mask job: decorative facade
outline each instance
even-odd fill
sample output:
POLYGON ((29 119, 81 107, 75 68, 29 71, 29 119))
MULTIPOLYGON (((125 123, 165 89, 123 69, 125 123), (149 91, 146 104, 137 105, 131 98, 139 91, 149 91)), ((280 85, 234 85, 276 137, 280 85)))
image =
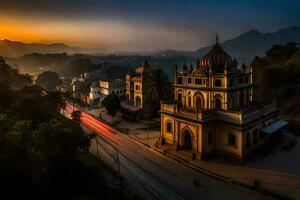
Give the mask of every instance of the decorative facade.
POLYGON ((131 73, 126 74, 126 101, 122 103, 122 106, 123 116, 131 119, 136 120, 140 119, 142 116, 146 117, 151 114, 151 109, 149 109, 149 105, 145 102, 145 92, 146 92, 144 87, 145 83, 145 76, 147 76, 152 69, 151 68, 147 61, 146 60, 142 67, 141 66, 135 69, 134 73, 129 74, 131 73))
POLYGON ((253 96, 252 68, 243 64, 240 69, 238 69, 236 60, 231 58, 222 48, 218 42, 218 37, 217 41, 209 53, 203 57, 198 61, 196 69, 188 68, 185 64, 179 73, 176 64, 174 68, 174 81, 173 85, 175 98, 174 102, 161 102, 161 138, 162 144, 172 144, 177 146, 177 150, 188 150, 194 153, 197 158, 204 159, 213 155, 224 155, 242 160, 249 154, 267 141, 268 133, 263 132, 268 126, 274 126, 278 123, 277 116, 277 106, 275 102, 265 106, 254 103, 253 96))

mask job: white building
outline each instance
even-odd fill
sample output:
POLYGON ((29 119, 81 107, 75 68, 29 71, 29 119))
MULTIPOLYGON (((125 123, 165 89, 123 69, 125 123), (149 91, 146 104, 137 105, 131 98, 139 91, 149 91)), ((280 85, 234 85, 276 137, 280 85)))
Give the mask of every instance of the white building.
POLYGON ((114 79, 116 80, 111 80, 107 81, 101 80, 100 83, 100 93, 104 95, 114 94, 118 95, 120 100, 122 101, 126 99, 126 93, 124 80, 120 79, 114 79))

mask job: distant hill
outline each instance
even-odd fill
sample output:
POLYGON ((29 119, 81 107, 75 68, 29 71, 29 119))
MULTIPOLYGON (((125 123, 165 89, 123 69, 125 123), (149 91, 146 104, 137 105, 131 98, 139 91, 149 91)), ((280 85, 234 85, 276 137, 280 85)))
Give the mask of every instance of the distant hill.
POLYGON ((17 41, 4 40, 0 40, 0 55, 4 57, 8 57, 13 58, 25 55, 26 54, 30 54, 35 52, 38 53, 56 53, 69 52, 67 53, 79 52, 80 50, 79 48, 71 47, 63 43, 44 44, 40 43, 25 43, 17 41))
MULTIPOLYGON (((260 56, 260 57, 264 56, 266 51, 274 45, 283 45, 290 42, 300 43, 300 27, 289 27, 291 28, 282 29, 276 32, 272 33, 262 33, 258 31, 253 29, 246 32, 235 38, 225 41, 221 44, 224 49, 232 56, 237 58, 238 60, 249 61, 256 56, 260 56)), ((204 55, 210 50, 212 46, 207 46, 209 47, 202 48, 196 51, 195 55, 200 56, 204 55)))

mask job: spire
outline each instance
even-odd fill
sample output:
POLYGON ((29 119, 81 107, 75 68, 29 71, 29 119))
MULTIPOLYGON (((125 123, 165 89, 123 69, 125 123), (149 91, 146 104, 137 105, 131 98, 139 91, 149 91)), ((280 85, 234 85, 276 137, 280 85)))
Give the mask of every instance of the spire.
POLYGON ((194 68, 192 62, 190 66, 190 71, 193 72, 194 68))
POLYGON ((216 44, 219 44, 219 40, 218 31, 216 34, 216 44))

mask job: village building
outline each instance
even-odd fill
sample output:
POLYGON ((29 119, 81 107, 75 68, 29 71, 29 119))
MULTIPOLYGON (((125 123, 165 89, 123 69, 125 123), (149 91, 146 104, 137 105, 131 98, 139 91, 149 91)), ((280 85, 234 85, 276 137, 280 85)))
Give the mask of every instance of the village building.
POLYGON ((153 106, 149 105, 146 100, 145 96, 146 90, 145 86, 146 78, 144 77, 148 76, 152 69, 150 65, 149 65, 147 61, 145 61, 143 65, 135 69, 134 73, 128 73, 127 72, 125 82, 126 80, 126 101, 123 102, 121 106, 123 117, 133 120, 138 120, 142 118, 146 118, 152 116, 154 111, 153 110, 153 106))
POLYGON ((244 64, 239 68, 236 60, 227 54, 220 45, 217 37, 217 42, 208 53, 199 60, 195 69, 192 66, 189 70, 185 64, 179 73, 176 65, 174 68, 174 81, 173 85, 175 98, 173 102, 161 102, 161 140, 162 144, 167 144, 176 146, 177 150, 184 150, 192 153, 193 157, 204 160, 210 157, 215 156, 244 160, 249 155, 263 145, 287 123, 277 118, 277 107, 276 102, 266 105, 260 105, 254 102, 253 97, 253 82, 252 78, 253 74, 252 67, 248 67, 244 64))

